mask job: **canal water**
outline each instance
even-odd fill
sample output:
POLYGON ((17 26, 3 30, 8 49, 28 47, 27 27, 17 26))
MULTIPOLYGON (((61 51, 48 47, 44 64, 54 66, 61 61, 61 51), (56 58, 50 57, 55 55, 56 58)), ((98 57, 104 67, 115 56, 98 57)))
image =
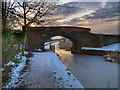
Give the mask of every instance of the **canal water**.
POLYGON ((69 68, 69 69, 74 75, 81 83, 85 88, 118 88, 118 65, 117 63, 109 62, 105 61, 103 57, 101 56, 92 55, 78 54, 73 54, 69 51, 67 51, 59 49, 59 42, 56 42, 52 45, 55 45, 56 51, 54 51, 58 54, 59 54, 60 59, 67 68, 69 68))

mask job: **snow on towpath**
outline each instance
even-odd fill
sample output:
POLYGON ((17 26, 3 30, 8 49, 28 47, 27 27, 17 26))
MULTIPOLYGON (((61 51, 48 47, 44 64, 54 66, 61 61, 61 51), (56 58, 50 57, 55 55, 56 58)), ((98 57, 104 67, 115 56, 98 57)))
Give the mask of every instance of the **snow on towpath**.
POLYGON ((83 88, 83 87, 80 83, 74 76, 65 66, 59 59, 59 58, 56 53, 52 52, 33 52, 34 56, 29 59, 30 61, 30 69, 28 73, 29 74, 25 76, 23 86, 29 88, 83 88))

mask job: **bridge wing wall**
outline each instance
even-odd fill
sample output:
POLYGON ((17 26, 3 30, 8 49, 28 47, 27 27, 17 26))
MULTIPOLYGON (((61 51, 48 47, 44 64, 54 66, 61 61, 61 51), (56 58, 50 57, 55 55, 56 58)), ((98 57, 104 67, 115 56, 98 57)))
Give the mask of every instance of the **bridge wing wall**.
POLYGON ((104 34, 102 35, 103 39, 103 44, 104 46, 109 45, 116 43, 120 43, 120 36, 114 35, 106 35, 104 34))

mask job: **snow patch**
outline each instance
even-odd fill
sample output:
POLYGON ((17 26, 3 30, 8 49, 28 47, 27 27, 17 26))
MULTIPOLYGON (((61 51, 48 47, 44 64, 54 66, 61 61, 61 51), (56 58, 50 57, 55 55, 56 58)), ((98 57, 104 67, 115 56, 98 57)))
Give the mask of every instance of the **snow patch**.
POLYGON ((35 51, 44 51, 41 49, 35 49, 35 51))
POLYGON ((11 61, 8 63, 3 65, 6 67, 11 65, 14 66, 15 66, 15 63, 11 61))
POLYGON ((26 51, 24 51, 24 54, 28 54, 28 52, 26 51))
MULTIPOLYGON (((24 74, 20 76, 20 73, 22 69, 26 66, 26 62, 27 58, 25 56, 21 56, 21 53, 18 54, 14 57, 21 60, 19 60, 20 62, 21 63, 16 63, 12 62, 11 60, 8 64, 5 64, 5 66, 14 65, 15 66, 15 64, 18 65, 16 67, 12 68, 11 67, 11 72, 9 73, 10 79, 7 81, 10 83, 6 83, 6 85, 2 87, 5 88, 15 88, 19 85, 21 80, 19 79, 21 78, 25 75, 24 74)), ((27 52, 26 53, 27 55, 27 52)))
MULTIPOLYGON (((28 54, 28 52, 26 51, 24 51, 24 54, 28 54)), ((18 55, 22 54, 22 53, 21 51, 18 55)))
POLYGON ((43 48, 47 49, 50 49, 50 45, 47 45, 43 48))
POLYGON ((5 70, 1 68, 0 71, 4 71, 5 70))
POLYGON ((91 50, 97 50, 110 51, 120 51, 119 47, 120 43, 115 43, 117 44, 114 44, 106 46, 99 48, 86 47, 82 47, 82 49, 91 50))
POLYGON ((44 45, 50 44, 52 42, 45 42, 44 45))

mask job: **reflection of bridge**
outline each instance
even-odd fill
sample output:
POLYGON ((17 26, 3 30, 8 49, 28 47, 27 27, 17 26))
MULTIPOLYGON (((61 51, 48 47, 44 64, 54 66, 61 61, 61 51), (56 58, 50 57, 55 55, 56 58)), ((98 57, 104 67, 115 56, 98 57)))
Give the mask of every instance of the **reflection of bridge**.
MULTIPOLYGON (((114 43, 120 42, 119 40, 118 42, 118 36, 113 35, 95 34, 89 32, 90 30, 90 28, 75 27, 61 26, 62 27, 58 26, 60 27, 29 27, 27 28, 28 32, 27 38, 27 42, 26 44, 27 50, 32 51, 36 50, 34 49, 39 49, 39 48, 44 50, 44 43, 50 39, 51 37, 58 36, 63 36, 71 40, 73 44, 72 49, 72 53, 79 53, 81 51, 81 47, 98 47, 111 44, 114 43)), ((23 28, 24 30, 24 27, 23 28)))

